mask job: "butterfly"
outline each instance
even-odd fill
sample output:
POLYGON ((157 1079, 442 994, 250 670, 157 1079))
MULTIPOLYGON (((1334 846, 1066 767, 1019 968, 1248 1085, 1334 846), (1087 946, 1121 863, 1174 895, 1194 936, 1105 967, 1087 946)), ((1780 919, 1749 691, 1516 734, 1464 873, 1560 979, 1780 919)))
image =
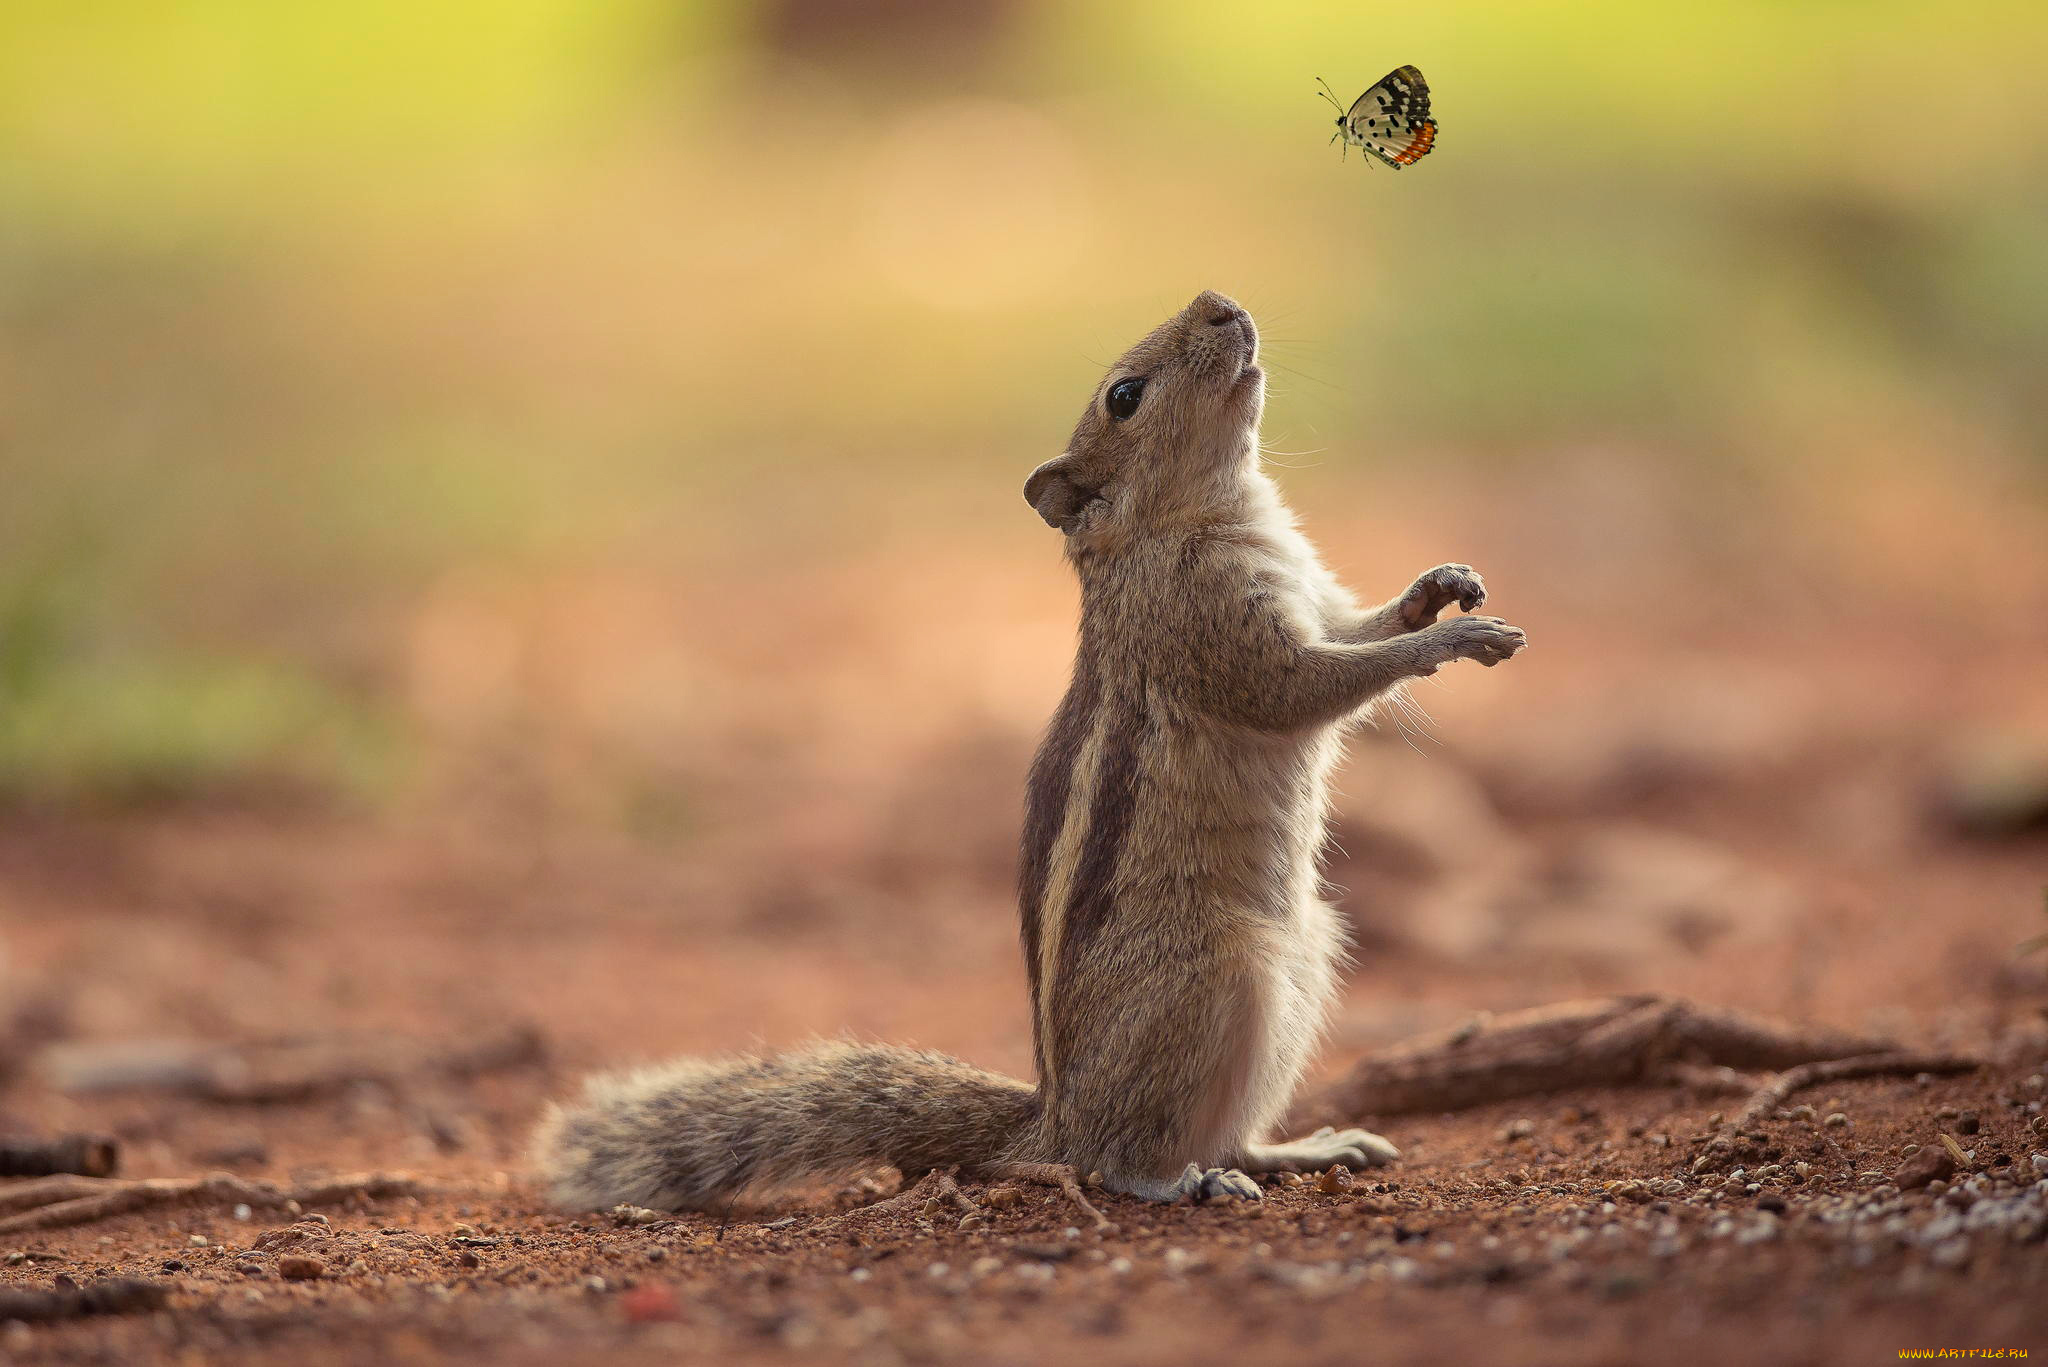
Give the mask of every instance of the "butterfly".
POLYGON ((1340 111, 1333 142, 1341 139, 1346 146, 1357 145, 1395 170, 1411 164, 1432 151, 1438 127, 1430 112, 1429 88, 1421 72, 1411 64, 1398 67, 1363 93, 1346 109, 1323 80, 1321 94, 1340 111))

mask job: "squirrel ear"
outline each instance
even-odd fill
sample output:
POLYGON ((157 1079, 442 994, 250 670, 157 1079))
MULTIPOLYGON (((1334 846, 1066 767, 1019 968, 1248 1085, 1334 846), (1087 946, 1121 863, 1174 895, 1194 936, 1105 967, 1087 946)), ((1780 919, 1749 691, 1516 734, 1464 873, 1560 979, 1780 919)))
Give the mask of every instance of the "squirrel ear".
POLYGON ((1097 496, 1097 491, 1075 481, 1072 456, 1064 454, 1040 465, 1028 478, 1023 495, 1047 524, 1066 532, 1072 531, 1078 523, 1081 510, 1097 496))

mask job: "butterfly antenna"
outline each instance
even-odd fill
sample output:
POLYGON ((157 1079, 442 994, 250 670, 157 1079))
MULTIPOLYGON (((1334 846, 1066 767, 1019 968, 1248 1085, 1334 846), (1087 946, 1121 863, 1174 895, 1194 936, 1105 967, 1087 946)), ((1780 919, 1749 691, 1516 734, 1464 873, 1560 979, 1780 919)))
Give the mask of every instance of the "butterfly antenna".
POLYGON ((1345 107, 1338 99, 1324 78, 1316 77, 1319 87, 1318 94, 1332 104, 1341 115, 1347 112, 1345 107))

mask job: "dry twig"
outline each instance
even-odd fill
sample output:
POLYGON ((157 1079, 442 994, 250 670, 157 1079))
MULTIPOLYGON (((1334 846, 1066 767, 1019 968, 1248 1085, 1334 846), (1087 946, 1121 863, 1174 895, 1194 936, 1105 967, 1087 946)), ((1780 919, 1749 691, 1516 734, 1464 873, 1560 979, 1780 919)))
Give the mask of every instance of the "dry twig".
POLYGON ((935 1201, 944 1200, 952 1203, 965 1214, 979 1214, 980 1210, 960 1189, 951 1170, 931 1170, 911 1186, 893 1195, 829 1217, 814 1228, 822 1230, 856 1228, 877 1216, 914 1208, 921 1209, 935 1201))
POLYGON ((160 1309, 168 1294, 168 1288, 159 1283, 129 1278, 109 1278, 84 1287, 63 1286, 46 1289, 16 1288, 0 1289, 0 1321, 48 1322, 95 1315, 131 1313, 160 1309))
POLYGON ((1059 1188, 1069 1202, 1088 1215, 1097 1230, 1110 1230, 1115 1227, 1085 1196, 1076 1170, 1068 1164, 1017 1162, 996 1165, 985 1174, 992 1180, 1010 1179, 1059 1188))
POLYGON ((426 1188, 414 1178, 389 1174, 357 1174, 291 1188, 215 1174, 197 1178, 116 1180, 65 1175, 42 1178, 0 1190, 0 1212, 19 1212, 0 1218, 0 1234, 77 1225, 157 1207, 177 1204, 248 1205, 254 1208, 333 1205, 357 1198, 371 1202, 421 1194, 426 1188))
POLYGON ((1686 1086, 1708 1078, 1722 1091, 1729 1085, 1725 1073, 1700 1073, 1700 1068, 1754 1071, 1796 1069, 1820 1061, 1902 1056, 1891 1042, 1816 1030, 1785 1027, 1745 1014, 1651 994, 1565 1002, 1491 1017, 1401 1043, 1367 1058, 1296 1112, 1295 1123, 1301 1128, 1374 1116, 1448 1111, 1500 1100, 1586 1087, 1606 1087, 1677 1081, 1686 1086))
POLYGON ((56 1088, 72 1092, 97 1092, 136 1087, 169 1088, 215 1102, 274 1102, 298 1100, 364 1082, 399 1084, 430 1078, 461 1079, 538 1062, 545 1056, 542 1037, 531 1025, 520 1025, 461 1042, 426 1042, 399 1035, 326 1036, 226 1045, 157 1041, 56 1045, 44 1051, 40 1067, 56 1088))
POLYGON ((1795 1092, 1824 1083, 1863 1077, 1970 1071, 1980 1066, 1979 1060, 1956 1056, 1890 1051, 1809 1063, 1784 1070, 1755 1091, 1736 1120, 1737 1129, 1749 1129, 1768 1117, 1795 1092))
POLYGON ((49 1140, 0 1144, 0 1177, 37 1177, 67 1173, 96 1177, 110 1177, 118 1168, 119 1150, 117 1142, 108 1137, 88 1134, 68 1134, 49 1140))
MULTIPOLYGON (((961 1189, 951 1171, 934 1169, 905 1191, 834 1217, 814 1228, 824 1230, 857 1227, 874 1216, 913 1208, 924 1209, 937 1200, 951 1203, 965 1216, 983 1215, 982 1209, 961 1189)), ((1058 1188, 1069 1202, 1086 1214, 1098 1231, 1116 1228, 1086 1196, 1073 1166, 1053 1163, 1002 1163, 978 1170, 975 1175, 992 1182, 1012 1180, 1058 1188)))

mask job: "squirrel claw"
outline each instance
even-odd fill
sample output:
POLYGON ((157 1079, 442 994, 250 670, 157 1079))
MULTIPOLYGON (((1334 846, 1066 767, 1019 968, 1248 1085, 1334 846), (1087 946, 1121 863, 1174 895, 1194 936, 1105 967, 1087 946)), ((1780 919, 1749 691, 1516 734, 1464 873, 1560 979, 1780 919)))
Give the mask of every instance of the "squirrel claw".
POLYGON ((1199 1203, 1220 1199, 1263 1200, 1263 1190, 1246 1174, 1235 1169, 1217 1168, 1204 1169, 1191 1162, 1181 1176, 1179 1184, 1183 1192, 1199 1203))
POLYGON ((1409 630, 1417 629, 1434 621, 1442 610, 1454 602, 1465 612, 1473 612, 1488 600, 1482 577, 1468 565, 1453 563, 1438 566, 1419 575, 1401 597, 1399 611, 1409 630))

